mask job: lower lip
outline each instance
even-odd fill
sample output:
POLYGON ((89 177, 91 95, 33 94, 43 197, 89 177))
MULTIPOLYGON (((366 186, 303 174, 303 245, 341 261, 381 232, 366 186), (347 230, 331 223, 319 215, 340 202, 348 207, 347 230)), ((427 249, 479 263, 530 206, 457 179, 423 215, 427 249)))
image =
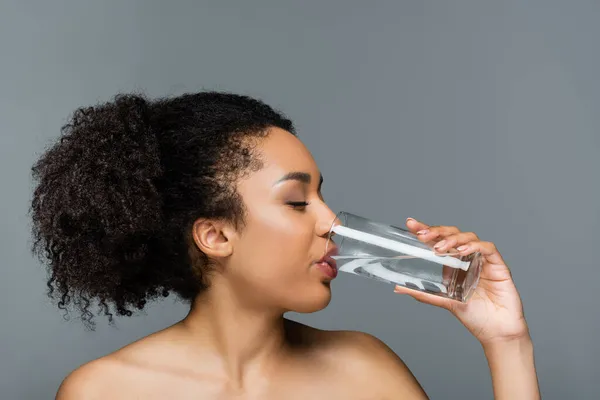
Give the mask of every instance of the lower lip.
POLYGON ((321 263, 316 263, 317 268, 322 272, 328 277, 332 279, 334 279, 337 275, 337 269, 325 262, 319 262, 321 263))

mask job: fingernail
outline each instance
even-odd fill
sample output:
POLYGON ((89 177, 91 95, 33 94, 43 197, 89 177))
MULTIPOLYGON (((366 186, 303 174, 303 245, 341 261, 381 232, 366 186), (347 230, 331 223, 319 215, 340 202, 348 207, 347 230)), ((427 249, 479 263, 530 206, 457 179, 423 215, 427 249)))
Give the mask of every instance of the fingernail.
POLYGON ((410 217, 406 219, 406 222, 410 221, 413 220, 411 221, 416 221, 414 218, 410 217))
POLYGON ((430 232, 428 231, 430 230, 426 229, 424 230, 419 231, 418 230, 417 235, 424 235, 430 232))
POLYGON ((446 243, 446 242, 447 241, 443 240, 441 241, 434 246, 435 249, 439 249, 443 247, 446 243))
POLYGON ((457 249, 457 250, 462 252, 463 251, 467 249, 469 247, 466 245, 461 245, 463 246, 459 246, 457 249))

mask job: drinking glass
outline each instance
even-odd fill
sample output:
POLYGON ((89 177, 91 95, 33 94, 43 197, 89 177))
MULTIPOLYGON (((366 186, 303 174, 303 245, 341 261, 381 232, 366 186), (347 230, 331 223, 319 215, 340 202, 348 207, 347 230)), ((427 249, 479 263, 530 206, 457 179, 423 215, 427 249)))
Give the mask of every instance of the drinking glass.
POLYGON ((478 252, 462 257, 455 249, 445 253, 440 253, 433 249, 433 243, 424 243, 414 234, 404 229, 374 221, 346 212, 340 212, 332 223, 325 251, 335 262, 337 270, 390 283, 466 303, 474 291, 478 283, 483 263, 483 256, 478 252))

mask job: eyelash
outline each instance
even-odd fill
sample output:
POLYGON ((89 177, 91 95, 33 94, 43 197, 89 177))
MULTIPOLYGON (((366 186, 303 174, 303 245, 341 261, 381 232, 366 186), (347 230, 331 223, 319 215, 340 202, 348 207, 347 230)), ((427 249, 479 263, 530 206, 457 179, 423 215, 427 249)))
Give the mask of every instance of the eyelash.
POLYGON ((311 203, 305 202, 288 202, 287 204, 291 206, 291 207, 295 209, 298 208, 304 208, 310 204, 311 203))

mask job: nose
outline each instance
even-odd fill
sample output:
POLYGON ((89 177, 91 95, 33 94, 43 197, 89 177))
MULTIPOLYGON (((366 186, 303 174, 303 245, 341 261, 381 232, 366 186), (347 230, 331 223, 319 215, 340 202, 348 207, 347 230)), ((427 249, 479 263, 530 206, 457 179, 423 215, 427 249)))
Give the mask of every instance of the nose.
POLYGON ((340 221, 337 216, 328 206, 324 205, 324 209, 318 218, 316 230, 317 234, 322 237, 329 238, 331 232, 331 237, 336 234, 330 230, 335 225, 339 225, 340 221))

